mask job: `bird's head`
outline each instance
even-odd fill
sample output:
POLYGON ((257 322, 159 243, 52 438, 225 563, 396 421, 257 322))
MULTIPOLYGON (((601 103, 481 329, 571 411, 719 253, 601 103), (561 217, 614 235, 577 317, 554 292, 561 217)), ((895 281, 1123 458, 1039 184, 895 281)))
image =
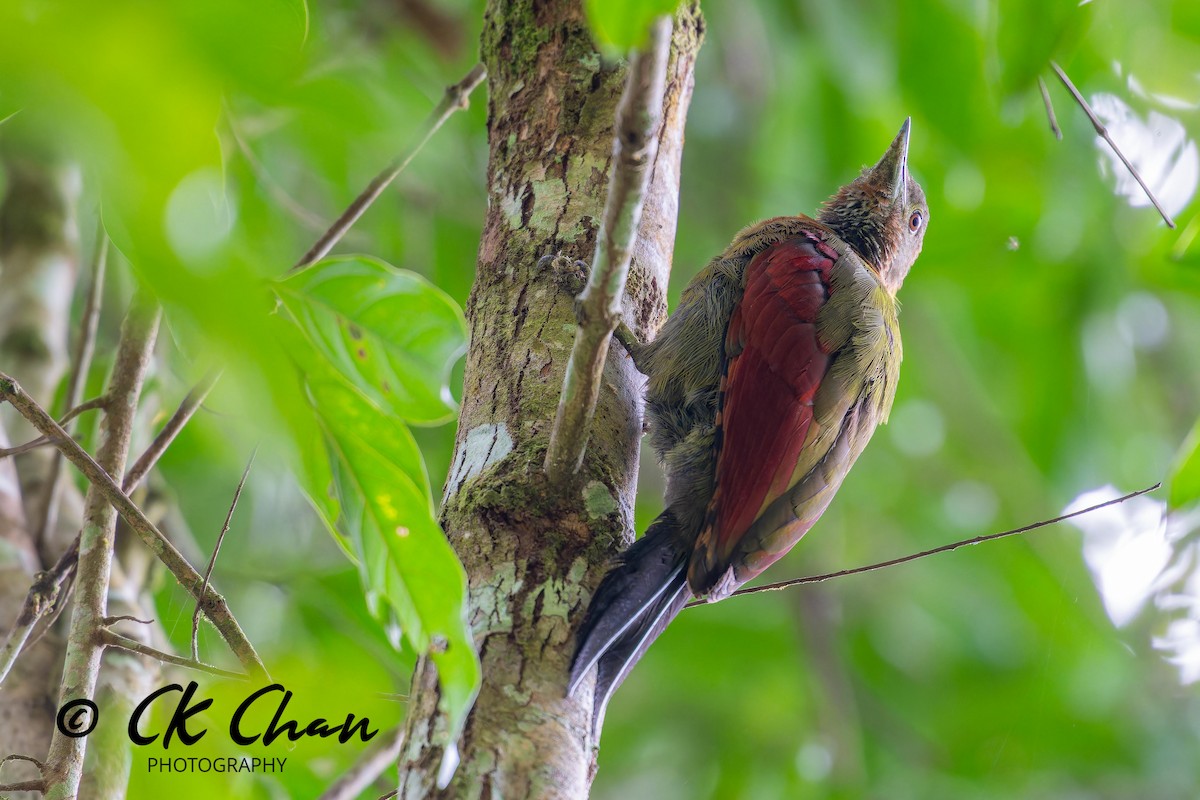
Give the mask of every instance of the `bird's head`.
POLYGON ((920 252, 929 214, 923 189, 912 177, 907 162, 910 126, 910 119, 906 119, 895 139, 875 166, 864 170, 858 178, 843 187, 821 207, 818 218, 877 270, 885 287, 894 295, 920 252))

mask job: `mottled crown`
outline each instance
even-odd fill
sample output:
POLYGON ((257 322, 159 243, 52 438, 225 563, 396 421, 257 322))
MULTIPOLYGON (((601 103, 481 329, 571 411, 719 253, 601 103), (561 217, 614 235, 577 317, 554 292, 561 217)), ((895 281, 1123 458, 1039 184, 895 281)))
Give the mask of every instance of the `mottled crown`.
POLYGON ((908 167, 908 151, 911 119, 906 119, 898 134, 877 164, 864 170, 858 178, 844 186, 823 205, 817 219, 830 228, 876 270, 888 291, 895 295, 920 252, 928 220, 928 208, 923 190, 912 177, 908 167))

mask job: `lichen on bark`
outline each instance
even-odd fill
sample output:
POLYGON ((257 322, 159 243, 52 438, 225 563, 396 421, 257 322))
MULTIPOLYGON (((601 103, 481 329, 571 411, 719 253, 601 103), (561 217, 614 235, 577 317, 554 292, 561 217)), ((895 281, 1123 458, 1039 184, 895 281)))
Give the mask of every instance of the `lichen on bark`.
MULTIPOLYGON (((610 556, 631 540, 642 410, 641 377, 618 345, 610 350, 588 450, 579 472, 562 486, 551 486, 541 470, 575 329, 573 297, 538 259, 552 253, 579 260, 592 257, 608 179, 616 108, 624 86, 625 67, 602 59, 592 43, 581 4, 575 0, 489 0, 481 46, 489 77, 489 201, 467 313, 471 333, 455 454, 444 498, 442 522, 469 576, 469 617, 483 664, 483 687, 458 745, 461 762, 449 787, 441 792, 434 785, 443 754, 433 743, 443 722, 437 715, 437 682, 432 663, 422 659, 414 676, 401 769, 401 797, 585 798, 594 769, 590 696, 565 697, 565 683, 577 625, 610 556)), ((666 315, 665 292, 675 231, 683 124, 692 88, 692 69, 703 31, 698 5, 686 5, 677 15, 659 143, 623 306, 624 321, 641 336, 651 336, 666 315)))

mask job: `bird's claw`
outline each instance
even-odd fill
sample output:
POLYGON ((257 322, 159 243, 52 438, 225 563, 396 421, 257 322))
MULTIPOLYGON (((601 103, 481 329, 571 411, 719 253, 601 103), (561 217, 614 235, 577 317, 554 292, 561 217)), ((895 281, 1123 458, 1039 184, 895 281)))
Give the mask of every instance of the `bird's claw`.
POLYGON ((537 263, 539 270, 549 270, 556 283, 573 296, 577 297, 585 288, 590 267, 588 263, 581 260, 572 259, 559 253, 543 256, 537 263))
MULTIPOLYGON (((573 259, 560 253, 545 255, 537 261, 538 270, 549 270, 552 274, 553 280, 574 298, 573 307, 575 317, 578 324, 583 325, 585 321, 580 297, 587 285, 590 265, 583 260, 573 259)), ((623 322, 619 322, 613 335, 632 358, 637 368, 645 373, 640 358, 644 344, 623 322)))

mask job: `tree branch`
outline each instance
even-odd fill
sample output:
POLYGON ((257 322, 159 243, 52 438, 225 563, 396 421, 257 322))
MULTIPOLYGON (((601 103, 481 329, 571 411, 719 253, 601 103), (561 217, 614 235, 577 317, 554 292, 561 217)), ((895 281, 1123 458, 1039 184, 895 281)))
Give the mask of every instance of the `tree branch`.
POLYGON ((22 609, 0 650, 0 686, 4 682, 17 658, 29 642, 30 635, 40 620, 60 608, 63 596, 62 587, 68 583, 74 574, 78 559, 79 539, 77 536, 52 569, 38 574, 26 596, 22 609))
MULTIPOLYGON (((39 575, 29 590, 22 611, 0 650, 0 686, 26 644, 32 631, 43 618, 61 608, 62 587, 73 580, 79 552, 80 538, 78 534, 52 569, 39 575)), ((220 372, 212 372, 191 390, 175 413, 126 475, 122 491, 128 495, 151 469, 202 403, 219 376, 220 372)), ((74 407, 58 424, 63 425, 73 416, 85 410, 102 407, 107 400, 107 396, 102 396, 74 407)), ((50 444, 51 439, 45 435, 24 446, 25 448, 38 443, 50 444)), ((206 575, 204 591, 208 588, 206 575)), ((6 451, 0 451, 1 458, 6 451)))
POLYGON ((588 281, 578 300, 580 322, 570 356, 545 461, 545 469, 552 481, 560 482, 576 471, 582 462, 602 380, 608 346, 619 318, 634 240, 639 225, 646 189, 658 146, 657 132, 661 119, 672 24, 670 17, 662 17, 653 26, 647 52, 636 54, 630 64, 627 84, 618 108, 612 167, 606 204, 588 281))
POLYGON ((369 746, 355 763, 347 770, 320 796, 317 800, 354 800, 366 789, 387 769, 394 766, 402 747, 404 738, 404 726, 401 724, 369 746))
MULTIPOLYGON (((886 561, 860 567, 820 575, 782 581, 738 590, 731 597, 781 590, 800 585, 813 584, 851 575, 875 571, 968 546, 1025 533, 1083 515, 1108 506, 1115 505, 1159 489, 1163 484, 1159 483, 1089 507, 1017 528, 960 541, 886 561)), ((704 600, 688 603, 687 608, 708 605, 704 600)))
POLYGON ((401 174, 429 140, 455 111, 468 108, 470 95, 486 76, 486 71, 482 64, 477 64, 461 81, 447 88, 442 100, 434 109, 426 121, 420 139, 404 154, 395 160, 376 176, 338 219, 291 269, 291 274, 304 269, 318 261, 326 255, 397 176, 401 174))
MULTIPOLYGON (((76 414, 82 413, 81 400, 93 356, 101 309, 108 248, 108 240, 102 221, 97 221, 95 249, 92 261, 92 280, 83 309, 78 339, 72 361, 63 407, 66 411, 64 425, 76 414)), ((56 522, 61 489, 62 455, 56 452, 51 457, 41 490, 34 503, 35 515, 31 520, 35 543, 43 552, 56 522)), ((103 405, 104 398, 97 398, 99 405, 103 405)))
POLYGON ((325 231, 326 225, 322 218, 296 201, 292 195, 275 180, 250 147, 242 135, 238 121, 227 101, 224 104, 224 114, 230 134, 254 176, 269 193, 274 201, 290 213, 306 226, 317 232, 325 231))
POLYGON ((223 597, 210 588, 202 593, 203 579, 167 538, 121 490, 110 476, 10 377, 0 372, 0 400, 9 402, 35 427, 54 440, 65 456, 117 510, 131 527, 195 600, 203 597, 205 612, 245 669, 256 677, 265 677, 267 673, 252 645, 229 610, 223 597))
MULTIPOLYGON (((205 572, 201 592, 202 597, 207 592, 212 573, 225 536, 230 527, 232 518, 252 465, 257 451, 256 447, 250 457, 235 491, 232 501, 205 572)), ((200 601, 197 602, 192 618, 191 639, 191 653, 193 661, 199 661, 198 648, 198 634, 200 618, 202 610, 200 601)))
POLYGON ((207 374, 185 397, 175 412, 147 449, 136 461, 125 476, 121 490, 126 494, 130 494, 150 471, 165 452, 178 434, 190 420, 196 410, 200 407, 220 376, 220 371, 214 371, 207 374))
MULTIPOLYGON (((114 552, 117 515, 113 507, 93 483, 86 496, 83 528, 81 533, 77 571, 79 577, 72 613, 59 700, 60 704, 79 698, 92 700, 95 696, 103 648, 96 635, 106 615, 114 552)), ((145 376, 151 359, 160 319, 160 308, 139 294, 126 317, 107 395, 110 399, 103 422, 103 439, 96 464, 99 469, 120 473, 124 467, 132 435, 133 421, 145 376)), ((52 738, 45 771, 46 796, 52 800, 77 797, 81 780, 86 740, 68 736, 56 729, 52 738)))
POLYGON ((227 670, 202 662, 197 659, 189 659, 163 652, 137 641, 121 635, 110 628, 106 627, 100 629, 99 635, 103 645, 150 657, 164 663, 202 672, 216 676, 241 680, 247 680, 249 676, 244 673, 227 670))
POLYGON ((1052 101, 1049 92, 1047 85, 1042 77, 1038 75, 1037 82, 1044 105, 1047 116, 1050 129, 1057 140, 1061 141, 1063 137, 1061 129, 1058 124, 1052 101))
MULTIPOLYGON (((60 426, 65 426, 74 418, 87 411, 103 408, 107 400, 106 396, 102 395, 79 404, 69 410, 59 421, 60 426)), ((42 435, 22 444, 13 447, 0 449, 0 459, 25 453, 44 446, 51 445, 52 441, 47 437, 42 435)))
POLYGON ((1053 70, 1091 122, 1097 134, 1105 140, 1140 186, 1169 228, 1175 228, 1175 224, 1137 170, 1112 139, 1106 128, 1100 121, 1090 106, 1066 74, 1056 62, 1051 61, 1050 65, 1053 70))
POLYGON ((31 780, 8 784, 0 784, 0 792, 44 792, 46 784, 44 780, 31 780))

